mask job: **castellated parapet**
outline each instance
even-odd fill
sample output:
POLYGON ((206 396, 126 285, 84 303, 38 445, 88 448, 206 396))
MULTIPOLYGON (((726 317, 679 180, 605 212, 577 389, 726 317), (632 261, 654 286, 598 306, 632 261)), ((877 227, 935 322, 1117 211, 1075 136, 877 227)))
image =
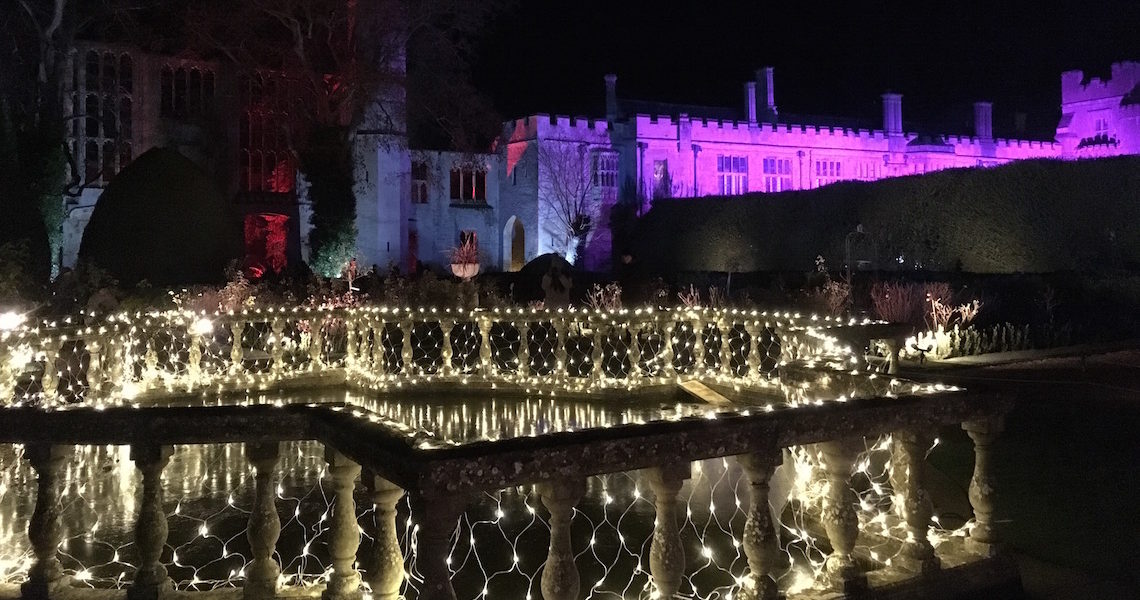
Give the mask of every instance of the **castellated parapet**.
POLYGON ((1109 80, 1103 80, 1098 77, 1092 77, 1086 81, 1084 72, 1080 70, 1073 70, 1062 73, 1061 80, 1061 96, 1063 105, 1078 102, 1125 96, 1134 90, 1140 83, 1140 62, 1127 61, 1111 64, 1109 80))

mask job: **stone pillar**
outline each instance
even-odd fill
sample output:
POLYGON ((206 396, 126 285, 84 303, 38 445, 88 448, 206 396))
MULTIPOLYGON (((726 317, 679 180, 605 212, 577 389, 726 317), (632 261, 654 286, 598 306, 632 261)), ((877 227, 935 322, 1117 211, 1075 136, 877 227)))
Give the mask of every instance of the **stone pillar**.
POLYGON ((271 322, 272 338, 272 369, 273 373, 279 375, 284 369, 284 340, 285 320, 282 318, 276 318, 271 322))
POLYGON ((685 555, 678 526, 678 495, 685 479, 691 476, 691 463, 646 469, 645 473, 655 496, 656 516, 650 554, 650 571, 657 598, 674 598, 680 589, 686 566, 685 555))
POLYGON ((276 467, 279 453, 279 443, 246 443, 246 457, 256 469, 254 505, 249 518, 247 536, 251 550, 251 561, 246 570, 247 574, 243 592, 246 599, 271 599, 275 597, 280 568, 273 555, 281 529, 281 525, 275 502, 277 479, 276 467))
POLYGON ((435 494, 418 494, 411 506, 418 526, 416 567, 423 577, 423 583, 418 597, 422 600, 455 600, 456 596, 450 580, 451 575, 448 560, 451 548, 450 539, 456 528, 458 520, 466 504, 466 498, 459 496, 435 494))
POLYGON ((231 361, 230 370, 233 372, 240 372, 244 370, 244 353, 242 345, 242 338, 246 324, 243 320, 233 321, 231 325, 232 340, 230 356, 231 361))
POLYGON ((581 499, 585 492, 585 479, 574 479, 541 483, 538 487, 543 503, 550 512, 550 543, 547 561, 541 577, 541 591, 545 600, 578 600, 580 587, 580 578, 574 559, 571 536, 571 519, 574 507, 581 499))
POLYGON ((883 344, 887 347, 888 353, 888 357, 886 373, 890 375, 895 375, 899 373, 899 366, 901 345, 900 341, 892 338, 883 339, 883 344))
POLYGON ((923 485, 924 461, 925 450, 930 446, 930 436, 927 432, 907 431, 897 431, 892 434, 892 465, 890 483, 899 502, 899 514, 904 521, 907 535, 896 561, 906 568, 919 573, 930 573, 939 570, 940 563, 928 538, 928 532, 933 512, 932 503, 923 485))
POLYGON ((738 456, 737 460, 746 473, 750 486, 750 499, 743 540, 743 544, 750 570, 743 584, 739 598, 743 600, 773 600, 781 596, 773 574, 779 552, 778 538, 772 519, 769 501, 769 481, 774 470, 782 461, 782 452, 778 448, 758 453, 738 456))
POLYGON ((732 356, 731 341, 734 325, 731 320, 726 319, 722 319, 720 323, 721 338, 722 342, 721 349, 721 358, 720 371, 725 375, 730 377, 734 376, 732 369, 732 356))
MULTIPOLYGON (((202 342, 200 333, 189 333, 189 344, 187 374, 189 381, 189 387, 192 388, 198 384, 201 377, 202 342)), ((92 355, 93 360, 95 355, 92 355)))
POLYGON ((975 524, 967 541, 969 547, 988 556, 997 553, 1001 549, 999 536, 994 519, 996 495, 991 468, 991 451, 997 437, 1004 428, 1004 421, 1001 416, 962 423, 962 427, 974 442, 975 448, 975 462, 973 475, 970 484, 968 494, 975 515, 975 524))
POLYGON ((378 600, 397 600, 404 577, 404 558, 399 545, 396 517, 396 505, 405 492, 401 488, 381 477, 372 475, 370 479, 371 494, 375 510, 376 528, 372 553, 366 568, 366 578, 372 590, 372 597, 378 600))
POLYGON ((37 474, 37 491, 35 507, 28 526, 28 535, 35 559, 28 573, 27 580, 22 586, 22 595, 26 598, 46 598, 53 589, 66 583, 57 554, 58 547, 62 540, 60 518, 62 510, 60 495, 60 470, 68 451, 65 446, 28 445, 25 454, 37 474))
POLYGON ((154 600, 173 587, 161 558, 168 534, 167 518, 163 506, 163 493, 161 475, 173 452, 173 447, 154 445, 131 445, 130 457, 142 474, 142 488, 138 518, 135 530, 135 541, 139 554, 139 561, 134 581, 127 591, 128 600, 154 600))
POLYGON ((146 388, 150 387, 151 383, 158 379, 158 361, 157 340, 152 336, 145 341, 144 367, 144 371, 142 379, 146 388))
POLYGON ((357 521, 353 496, 355 481, 361 470, 360 466, 332 448, 326 447, 325 456, 335 496, 330 532, 329 550, 332 572, 322 598, 326 600, 354 600, 364 597, 360 586, 361 576, 354 566, 360 539, 360 531, 357 521))
POLYGON ((406 376, 411 375, 416 371, 413 362, 412 343, 415 321, 410 319, 401 323, 402 340, 401 355, 402 363, 401 374, 406 376))
POLYGON ((371 366, 373 374, 377 376, 383 375, 385 372, 383 339, 384 323, 381 319, 374 319, 371 324, 372 336, 371 359, 371 366))
POLYGON ((865 575, 860 571, 853 554, 858 534, 858 519, 855 509, 858 499, 850 484, 855 456, 855 444, 849 441, 833 441, 818 444, 823 456, 823 467, 827 476, 827 485, 822 514, 822 520, 832 548, 832 553, 826 559, 825 569, 832 586, 842 592, 849 593, 864 589, 866 585, 865 575))
POLYGON ((757 376, 760 370, 762 349, 760 342, 760 334, 762 330, 760 323, 745 321, 745 327, 749 340, 749 350, 745 361, 748 367, 746 375, 747 378, 753 378, 757 376))

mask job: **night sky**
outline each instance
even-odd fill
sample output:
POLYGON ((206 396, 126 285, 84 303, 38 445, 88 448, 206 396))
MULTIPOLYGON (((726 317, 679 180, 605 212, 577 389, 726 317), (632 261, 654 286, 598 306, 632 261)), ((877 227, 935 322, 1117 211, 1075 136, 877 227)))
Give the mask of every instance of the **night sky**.
POLYGON ((604 103, 603 73, 617 72, 619 97, 738 107, 742 102, 742 85, 759 66, 775 66, 776 101, 781 112, 861 117, 880 123, 880 94, 888 89, 902 93, 904 119, 969 132, 972 101, 984 99, 995 102, 994 133, 1011 135, 1014 110, 1028 113, 1027 136, 1051 138, 1058 114, 1060 72, 1069 68, 1106 74, 1112 61, 1140 60, 1140 0, 1099 0, 1052 2, 1044 0, 837 2, 763 1, 520 0, 510 12, 498 18, 481 47, 474 75, 476 85, 490 95, 498 111, 507 118, 540 112, 602 116, 604 103))

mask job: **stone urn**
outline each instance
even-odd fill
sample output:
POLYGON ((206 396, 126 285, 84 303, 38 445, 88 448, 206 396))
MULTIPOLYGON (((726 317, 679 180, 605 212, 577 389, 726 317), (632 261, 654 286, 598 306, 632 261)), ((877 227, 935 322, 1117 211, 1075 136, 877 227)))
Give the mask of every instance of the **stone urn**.
POLYGON ((468 281, 478 274, 480 267, 480 263, 450 263, 451 270, 454 275, 464 281, 468 281))

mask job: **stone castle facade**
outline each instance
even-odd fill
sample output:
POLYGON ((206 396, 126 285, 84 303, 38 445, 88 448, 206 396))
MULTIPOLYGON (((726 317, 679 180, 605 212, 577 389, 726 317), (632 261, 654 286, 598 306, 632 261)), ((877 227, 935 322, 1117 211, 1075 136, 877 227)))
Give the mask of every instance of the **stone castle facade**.
MULTIPOLYGON (((763 68, 744 87, 743 102, 736 108, 684 106, 619 98, 616 75, 605 76, 605 115, 596 119, 538 114, 505 122, 501 139, 490 152, 477 154, 409 149, 402 122, 364 130, 357 136, 358 264, 413 268, 419 263, 443 265, 447 249, 469 239, 480 245, 484 270, 514 270, 543 253, 573 254, 577 242, 567 229, 565 190, 571 186, 581 201, 575 207, 592 221, 582 257, 587 269, 607 269, 621 249, 614 247, 610 213, 617 202, 629 202, 634 213, 644 214, 658 198, 806 190, 848 180, 868 181, 953 168, 977 168, 1036 158, 1074 159, 1140 153, 1140 62, 1113 64, 1110 80, 1087 79, 1080 70, 1062 73, 1062 115, 1054 141, 995 138, 990 102, 974 103, 973 132, 916 132, 905 127, 901 94, 882 94, 882 125, 870 128, 842 118, 802 117, 781 112, 776 103, 773 68, 763 68)), ((154 146, 173 146, 205 167, 234 200, 235 230, 245 237, 248 264, 271 268, 307 257, 308 213, 304 189, 280 126, 288 120, 288 85, 268 74, 236 75, 212 63, 174 57, 160 57, 103 45, 77 47, 68 94, 75 119, 68 139, 88 187, 69 201, 61 263, 73 266, 83 230, 104 184, 133 157, 154 146)), ((403 107, 403 92, 385 102, 403 107)))

